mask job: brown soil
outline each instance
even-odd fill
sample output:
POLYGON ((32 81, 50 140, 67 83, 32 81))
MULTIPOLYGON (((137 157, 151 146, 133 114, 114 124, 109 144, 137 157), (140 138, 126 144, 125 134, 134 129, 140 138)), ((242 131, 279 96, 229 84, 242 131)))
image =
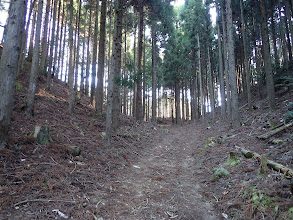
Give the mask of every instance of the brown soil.
MULTIPOLYGON (((225 164, 231 151, 237 152, 236 145, 263 154, 268 154, 268 158, 287 166, 293 168, 292 128, 266 141, 258 140, 257 136, 266 132, 274 125, 279 124, 286 111, 285 106, 293 99, 289 96, 279 97, 278 111, 270 112, 263 101, 254 103, 256 109, 248 113, 245 107, 241 109, 242 125, 239 129, 232 129, 227 121, 189 123, 182 126, 162 125, 154 125, 148 122, 138 123, 132 117, 121 116, 121 127, 113 139, 113 147, 105 148, 102 133, 105 129, 105 115, 96 115, 87 97, 82 97, 77 103, 73 117, 67 113, 67 100, 68 92, 65 84, 55 80, 50 94, 41 86, 36 97, 35 116, 31 117, 26 114, 23 106, 27 86, 23 82, 23 89, 18 88, 10 136, 9 149, 0 151, 0 219, 62 219, 67 216, 71 219, 194 219, 223 219, 227 215, 229 219, 289 219, 293 217, 288 210, 293 206, 292 193, 290 189, 291 181, 285 178, 283 174, 269 169, 267 174, 259 176, 259 162, 253 159, 247 159, 240 155, 241 161, 239 165, 231 166, 225 164), (36 125, 45 125, 49 127, 53 142, 47 145, 38 145, 30 135, 36 125), (80 146, 82 150, 80 157, 72 157, 66 151, 67 144, 80 146), (216 168, 225 168, 229 173, 228 177, 210 181, 216 168), (270 142, 274 139, 283 140, 275 146, 270 142)), ((45 79, 39 78, 39 84, 43 85, 45 79)))

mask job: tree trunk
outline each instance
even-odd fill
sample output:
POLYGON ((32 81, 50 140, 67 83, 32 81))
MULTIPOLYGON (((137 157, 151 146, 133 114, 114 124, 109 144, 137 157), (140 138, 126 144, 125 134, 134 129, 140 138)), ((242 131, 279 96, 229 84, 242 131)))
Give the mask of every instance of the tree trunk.
MULTIPOLYGON (((63 73, 64 63, 64 59, 66 51, 65 52, 66 40, 66 35, 67 25, 66 23, 68 22, 65 22, 64 27, 65 25, 64 30, 64 34, 63 41, 62 50, 61 65, 61 77, 60 77, 62 80, 63 73)), ((65 70, 64 76, 66 75, 66 71, 65 70)))
POLYGON ((198 67, 199 65, 198 74, 199 82, 200 92, 201 108, 201 112, 203 123, 205 120, 205 112, 204 95, 203 87, 202 76, 201 59, 201 52, 199 36, 197 36, 198 46, 198 67))
MULTIPOLYGON (((31 15, 33 11, 36 0, 31 0, 30 3, 29 15, 28 16, 26 19, 27 21, 25 25, 25 31, 23 32, 21 48, 20 51, 21 51, 19 61, 20 65, 18 65, 18 69, 17 74, 19 74, 20 70, 21 69, 22 69, 24 64, 26 52, 27 42, 29 28, 31 19, 31 15)), ((2 41, 2 45, 3 43, 6 31, 4 29, 2 41)))
POLYGON ((137 86, 137 80, 136 73, 137 75, 136 66, 136 35, 137 35, 136 33, 137 29, 136 31, 136 26, 135 24, 134 31, 134 42, 133 51, 134 55, 133 64, 134 68, 133 72, 134 70, 133 76, 134 74, 134 78, 133 93, 133 98, 132 113, 133 113, 132 116, 135 117, 136 117, 136 102, 137 86))
POLYGON ((63 36, 66 36, 62 33, 64 32, 64 27, 66 27, 66 24, 64 24, 65 16, 65 4, 63 0, 62 11, 62 15, 60 31, 59 49, 57 63, 57 68, 56 66, 57 71, 58 71, 56 76, 57 76, 58 80, 60 78, 61 80, 62 72, 59 70, 61 70, 60 66, 60 62, 62 55, 62 48, 63 36))
POLYGON ((249 110, 252 110, 251 90, 250 81, 250 75, 248 59, 247 41, 246 24, 245 20, 244 19, 243 4, 243 0, 240 0, 241 17, 242 29, 242 35, 244 54, 244 68, 246 79, 246 87, 248 106, 249 110))
MULTIPOLYGON (((84 27, 84 34, 82 44, 83 45, 82 50, 82 56, 81 71, 81 75, 80 79, 81 77, 80 84, 80 92, 83 93, 85 92, 84 89, 85 88, 84 83, 84 78, 85 78, 84 74, 85 58, 85 50, 86 40, 85 42, 86 36, 85 38, 86 30, 86 21, 84 27)), ((85 21, 88 19, 87 18, 87 12, 85 12, 85 21)))
POLYGON ((97 72, 96 74, 97 62, 97 49, 98 43, 97 45, 98 37, 98 27, 99 9, 99 1, 96 1, 95 16, 95 23, 93 39, 93 47, 92 64, 91 81, 91 87, 90 98, 90 102, 93 106, 94 105, 93 100, 94 102, 94 98, 96 83, 96 78, 97 72))
POLYGON ((181 120, 180 103, 180 90, 179 79, 175 78, 175 102, 176 124, 181 125, 182 121, 181 120))
POLYGON ((54 48, 55 50, 54 55, 53 66, 53 70, 55 70, 53 74, 57 77, 58 80, 58 71, 57 67, 56 63, 57 65, 58 56, 59 40, 60 24, 60 20, 61 4, 61 0, 59 1, 58 10, 57 24, 56 31, 55 44, 54 48))
POLYGON ((266 13, 265 2, 264 0, 260 0, 261 18, 261 31, 263 43, 264 55, 264 61, 266 77, 267 93, 268 98, 271 109, 275 109, 276 108, 275 95, 274 84, 273 79, 273 75, 271 63, 270 48, 268 32, 268 28, 266 18, 266 13))
POLYGON ((80 47, 80 30, 81 14, 82 0, 79 0, 79 8, 77 18, 76 16, 77 22, 76 21, 77 25, 76 29, 77 37, 77 44, 75 48, 76 48, 75 68, 74 73, 75 71, 74 78, 74 84, 75 98, 76 96, 78 84, 78 77, 79 67, 80 53, 79 55, 80 47))
POLYGON ((280 22, 279 26, 280 32, 280 36, 282 44, 283 61, 283 66, 285 66, 285 68, 288 68, 288 53, 286 44, 285 33, 282 15, 281 11, 281 7, 279 3, 278 8, 280 18, 280 22))
POLYGON ((152 122, 155 123, 156 121, 156 114, 157 116, 156 107, 156 96, 157 78, 157 46, 156 44, 157 40, 155 23, 156 22, 152 21, 151 28, 152 47, 152 122))
MULTIPOLYGON (((223 59, 222 46, 221 37, 220 28, 220 24, 218 20, 217 28, 218 36, 218 40, 219 64, 219 72, 220 86, 221 104, 221 116, 225 118, 226 114, 226 110, 225 91, 224 79, 223 64, 223 59)), ((217 10, 218 12, 219 14, 219 10, 217 10)))
POLYGON ((68 78, 69 96, 68 103, 69 101, 69 113, 73 115, 73 111, 75 99, 74 94, 75 96, 73 84, 74 76, 74 54, 73 35, 73 0, 70 0, 69 17, 69 65, 68 78))
POLYGON ((138 41, 138 45, 137 70, 137 81, 136 100, 136 119, 139 120, 143 120, 142 107, 142 62, 143 42, 143 25, 144 27, 143 20, 144 16, 143 5, 142 5, 140 6, 139 7, 139 24, 138 41))
POLYGON ((212 73, 211 62, 209 48, 208 51, 208 71, 207 69, 209 84, 210 102, 211 108, 212 118, 214 121, 215 117, 215 102, 214 91, 214 87, 212 73))
MULTIPOLYGON (((122 33, 122 29, 123 7, 123 0, 117 0, 116 2, 115 15, 115 20, 113 40, 112 53, 112 64, 110 68, 109 78, 108 83, 109 83, 108 88, 107 112, 106 121, 106 145, 109 146, 111 145, 112 130, 115 125, 113 125, 118 123, 114 122, 120 119, 118 118, 117 117, 117 108, 115 111, 114 103, 115 99, 114 96, 118 96, 120 94, 114 94, 114 88, 115 84, 114 79, 115 75, 120 74, 121 68, 121 49, 122 33)), ((119 117, 120 108, 119 107, 118 116, 119 117)), ((119 106, 119 101, 118 104, 119 106)))
MULTIPOLYGON (((271 22, 271 27, 270 25, 271 29, 272 37, 274 53, 274 60, 275 64, 274 62, 276 68, 279 68, 279 57, 277 48, 276 35, 276 30, 274 16, 274 8, 271 8, 269 12, 270 12, 271 22)), ((273 0, 271 0, 272 3, 273 0)))
POLYGON ((144 33, 143 37, 144 41, 143 52, 143 89, 142 87, 143 92, 142 97, 143 97, 142 106, 142 119, 146 118, 145 117, 146 103, 146 36, 145 31, 146 33, 146 28, 144 28, 144 33))
POLYGON ((54 67, 53 70, 53 74, 52 72, 53 54, 54 49, 55 31, 56 16, 57 10, 57 6, 58 0, 54 0, 53 17, 51 33, 50 50, 48 69, 47 80, 47 84, 46 88, 48 92, 49 91, 51 90, 51 84, 52 74, 54 77, 54 67))
POLYGON ((91 9, 89 9, 89 18, 88 29, 88 33, 87 50, 87 57, 86 70, 85 87, 85 94, 88 95, 89 95, 89 82, 90 66, 90 47, 91 31, 91 21, 92 16, 91 9))
POLYGON ((30 77, 28 92, 27 99, 27 112, 31 115, 33 115, 34 104, 36 88, 36 77, 38 73, 39 69, 39 60, 40 42, 40 38, 41 26, 42 18, 43 4, 43 0, 39 0, 38 3, 38 7, 37 14, 38 12, 37 19, 36 24, 37 24, 36 28, 35 43, 32 60, 32 63, 30 77))
POLYGON ((46 62, 48 55, 48 48, 47 39, 49 19, 50 4, 50 0, 46 0, 46 6, 45 19, 43 25, 42 41, 41 46, 41 55, 40 70, 45 71, 46 67, 46 62))
POLYGON ((181 89, 182 95, 181 104, 182 108, 181 106, 182 110, 181 109, 182 113, 182 117, 181 117, 183 122, 184 121, 186 120, 185 113, 185 97, 184 88, 183 84, 181 89))
POLYGON ((17 67, 20 54, 20 50, 22 41, 21 36, 23 36, 24 27, 27 2, 26 0, 14 0, 10 2, 9 12, 9 16, 7 21, 6 32, 5 36, 7 40, 5 40, 2 54, 5 54, 5 56, 1 56, 0 67, 0 149, 6 148, 6 143, 10 126, 12 109, 13 109, 13 102, 14 88, 16 79, 17 71, 17 67))
POLYGON ((227 41, 228 46, 228 50, 229 68, 229 77, 231 89, 231 109, 232 123, 233 127, 237 127, 240 126, 238 102, 237 86, 236 77, 235 62, 234 45, 233 36, 232 15, 231 0, 227 0, 226 2, 227 20, 227 37, 228 43, 227 41))
POLYGON ((187 94, 187 89, 188 91, 187 83, 184 91, 185 93, 185 102, 186 116, 186 121, 189 121, 189 117, 190 119, 189 114, 189 102, 187 94))
POLYGON ((105 54, 105 48, 106 28, 106 14, 107 4, 107 0, 102 0, 100 24, 100 35, 99 46, 98 65, 98 79, 96 91, 96 105, 95 105, 97 113, 102 113, 103 109, 103 101, 104 97, 103 88, 104 74, 105 54))
POLYGON ((226 78, 226 84, 227 102, 227 118, 230 119, 231 119, 231 93, 230 89, 229 70, 228 53, 227 34, 227 30, 226 26, 227 20, 225 13, 225 6, 223 3, 222 7, 222 11, 223 29, 223 40, 224 62, 224 71, 226 78))
MULTIPOLYGON (((28 55, 28 59, 31 60, 33 55, 34 41, 35 36, 36 20, 37 13, 36 4, 34 4, 33 12, 33 16, 31 22, 31 29, 29 45, 28 55)), ((25 46, 24 49, 26 52, 26 45, 23 46, 25 46)))

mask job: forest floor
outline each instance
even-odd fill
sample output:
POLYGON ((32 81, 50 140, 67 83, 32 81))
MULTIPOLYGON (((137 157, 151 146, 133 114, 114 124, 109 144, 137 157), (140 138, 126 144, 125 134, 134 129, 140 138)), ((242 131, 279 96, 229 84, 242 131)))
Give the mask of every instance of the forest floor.
POLYGON ((66 84, 54 79, 51 94, 44 90, 45 79, 39 76, 38 81, 40 86, 36 96, 35 113, 33 117, 27 115, 24 110, 27 80, 19 77, 16 90, 16 106, 13 111, 12 124, 8 149, 0 151, 0 219, 96 219, 100 220, 113 219, 191 219, 199 220, 228 219, 293 219, 293 205, 291 180, 285 178, 283 174, 269 169, 266 174, 259 175, 260 161, 243 157, 236 147, 242 147, 260 154, 266 153, 270 159, 293 169, 293 147, 292 127, 267 140, 258 140, 257 136, 267 132, 284 118, 286 113, 286 105, 293 100, 289 93, 278 98, 278 110, 272 112, 268 109, 264 100, 253 103, 256 109, 249 113, 245 107, 241 108, 241 127, 233 130, 228 121, 219 120, 203 123, 199 121, 186 123, 182 126, 174 126, 166 120, 163 124, 154 124, 147 122, 138 123, 131 117, 121 115, 121 127, 113 138, 112 147, 104 147, 105 115, 97 115, 86 97, 78 99, 73 116, 67 114, 67 99, 68 93, 66 84), (47 145, 39 145, 31 135, 36 125, 48 126, 53 142, 47 145), (81 156, 72 157, 66 150, 67 144, 81 147, 81 156), (236 152, 237 160, 234 166, 228 165, 230 152, 236 152), (215 176, 216 170, 221 175, 215 176))

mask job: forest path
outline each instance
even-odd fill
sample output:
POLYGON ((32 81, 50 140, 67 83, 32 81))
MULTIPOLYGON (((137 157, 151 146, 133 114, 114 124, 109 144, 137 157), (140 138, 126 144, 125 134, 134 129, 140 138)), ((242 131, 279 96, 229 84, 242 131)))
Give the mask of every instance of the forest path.
POLYGON ((158 133, 154 138, 158 141, 153 141, 152 146, 146 146, 147 150, 142 153, 137 161, 132 163, 129 169, 125 169, 126 173, 121 173, 120 178, 116 181, 119 194, 113 198, 111 206, 116 210, 115 215, 111 218, 118 219, 187 219, 206 220, 221 219, 221 217, 215 212, 210 204, 206 202, 199 192, 200 186, 196 177, 195 160, 192 153, 200 138, 204 138, 200 134, 193 130, 189 130, 184 127, 166 127, 162 136, 158 133))

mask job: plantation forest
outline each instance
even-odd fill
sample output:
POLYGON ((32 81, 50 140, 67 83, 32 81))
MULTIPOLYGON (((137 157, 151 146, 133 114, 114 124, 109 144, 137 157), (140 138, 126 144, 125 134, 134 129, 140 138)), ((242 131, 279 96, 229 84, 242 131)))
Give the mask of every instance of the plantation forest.
POLYGON ((249 220, 289 220, 293 218, 293 0, 42 0, 0 0, 0 219, 67 219, 122 220, 147 219, 216 220, 222 219, 249 220))

